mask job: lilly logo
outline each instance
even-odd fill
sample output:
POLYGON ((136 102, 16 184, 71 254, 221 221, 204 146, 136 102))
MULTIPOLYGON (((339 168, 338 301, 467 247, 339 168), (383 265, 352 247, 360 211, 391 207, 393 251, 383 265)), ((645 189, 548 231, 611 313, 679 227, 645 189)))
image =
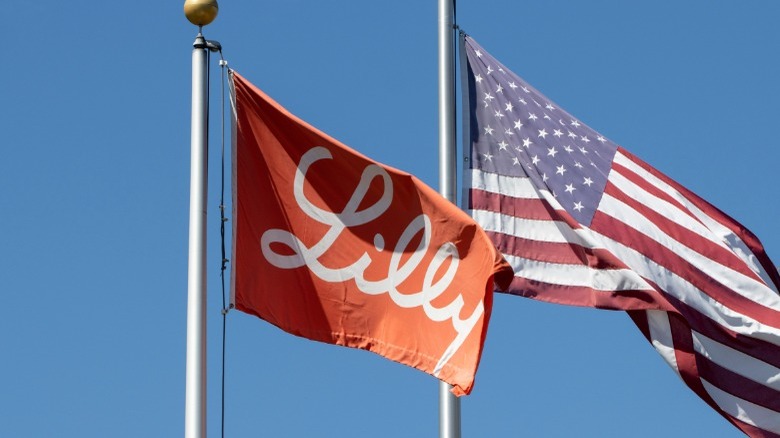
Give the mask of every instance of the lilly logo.
MULTIPOLYGON (((439 360, 434 370, 436 376, 470 334, 484 312, 484 305, 481 300, 470 317, 463 319, 459 317, 464 304, 463 296, 459 294, 449 303, 440 308, 431 303, 448 289, 456 275, 460 259, 455 245, 448 241, 439 247, 426 267, 420 266, 429 249, 431 237, 431 220, 426 214, 420 214, 411 221, 402 233, 391 255, 385 278, 378 280, 368 280, 365 276, 366 269, 375 261, 369 253, 356 254, 353 262, 341 267, 330 267, 323 265, 322 260, 345 229, 369 223, 383 215, 389 209, 393 196, 392 179, 382 167, 372 164, 364 168, 360 181, 343 210, 339 213, 321 209, 310 202, 304 194, 304 181, 311 165, 320 160, 333 159, 331 154, 325 147, 315 147, 306 152, 301 159, 294 178, 294 197, 298 205, 306 215, 329 228, 319 241, 308 247, 295 235, 286 230, 274 229, 267 230, 261 237, 261 246, 264 257, 273 265, 282 269, 293 269, 305 266, 321 280, 333 283, 341 283, 354 280, 357 288, 363 293, 370 295, 388 294, 394 303, 403 309, 421 307, 430 321, 441 322, 449 320, 457 334, 439 360), (384 189, 379 200, 372 205, 358 211, 374 178, 382 178, 384 189), (397 287, 421 268, 426 269, 420 290, 409 293, 401 293, 397 287), (419 232, 423 233, 419 245, 402 264, 402 256, 414 238, 419 232), (290 250, 281 255, 271 248, 275 244, 285 245, 290 250), (435 281, 435 275, 446 261, 450 262, 442 276, 435 281)), ((385 251, 384 237, 378 233, 374 236, 374 246, 379 251, 385 251)))

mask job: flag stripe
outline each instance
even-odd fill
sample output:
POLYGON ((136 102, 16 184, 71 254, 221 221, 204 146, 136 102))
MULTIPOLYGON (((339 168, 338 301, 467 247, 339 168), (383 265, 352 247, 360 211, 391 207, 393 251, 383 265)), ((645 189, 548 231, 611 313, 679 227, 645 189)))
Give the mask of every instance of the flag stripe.
POLYGON ((542 242, 553 243, 564 243, 581 240, 574 231, 566 223, 557 221, 547 220, 540 220, 519 218, 491 211, 481 210, 471 210, 472 217, 477 220, 484 229, 489 232, 503 232, 520 238, 542 242))
POLYGON ((616 291, 639 290, 651 290, 650 286, 641 278, 628 269, 613 269, 607 270, 578 265, 564 265, 523 258, 505 254, 504 256, 507 261, 517 272, 521 272, 523 277, 533 281, 543 281, 554 284, 589 287, 597 291, 611 292, 616 291))
POLYGON ((510 235, 488 231, 488 235, 502 254, 534 259, 551 263, 566 264, 581 264, 600 269, 620 269, 626 267, 605 250, 588 248, 572 243, 550 243, 520 238, 510 235))
POLYGON ((658 353, 662 356, 670 367, 679 375, 679 369, 677 363, 669 319, 666 311, 651 311, 645 312, 649 331, 649 340, 658 353))
POLYGON ((702 378, 702 382, 706 390, 722 410, 739 420, 745 423, 776 434, 780 433, 780 417, 777 411, 765 408, 742 398, 737 397, 722 390, 702 378))
POLYGON ((553 303, 616 310, 621 310, 627 307, 642 309, 654 308, 657 299, 655 291, 638 290, 610 291, 597 291, 592 288, 548 283, 517 276, 512 281, 509 290, 511 294, 538 299, 553 303), (557 293, 546 293, 541 295, 537 292, 541 289, 548 291, 553 291, 557 293))
POLYGON ((549 220, 554 216, 555 212, 553 208, 548 204, 537 198, 518 198, 491 191, 488 189, 483 190, 471 190, 469 208, 474 210, 499 211, 506 215, 526 219, 549 220))

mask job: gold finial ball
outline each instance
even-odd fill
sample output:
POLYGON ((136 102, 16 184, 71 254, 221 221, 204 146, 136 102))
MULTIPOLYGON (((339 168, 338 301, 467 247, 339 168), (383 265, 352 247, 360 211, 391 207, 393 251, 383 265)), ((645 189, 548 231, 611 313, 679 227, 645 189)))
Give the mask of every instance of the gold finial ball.
POLYGON ((198 26, 204 26, 210 24, 216 17, 218 13, 218 4, 216 0, 185 0, 184 7, 184 11, 185 15, 190 22, 198 26))

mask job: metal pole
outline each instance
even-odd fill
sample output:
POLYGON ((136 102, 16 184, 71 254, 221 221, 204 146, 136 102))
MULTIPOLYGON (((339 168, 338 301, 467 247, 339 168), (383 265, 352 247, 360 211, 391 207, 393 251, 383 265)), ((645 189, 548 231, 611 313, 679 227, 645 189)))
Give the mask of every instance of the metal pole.
POLYGON ((203 35, 199 33, 193 45, 192 62, 191 158, 188 275, 187 337, 186 361, 185 438, 204 438, 206 434, 206 334, 206 245, 208 137, 208 47, 203 35))
MULTIPOLYGON (((439 191, 447 199, 457 205, 456 190, 456 151, 455 118, 455 83, 453 34, 454 26, 454 0, 438 0, 438 35, 439 97, 439 191)), ((444 382, 439 382, 439 438, 461 438, 460 400, 450 392, 451 386, 444 382)))
POLYGON ((455 123, 455 98, 454 45, 453 41, 454 21, 454 0, 439 0, 439 23, 438 34, 439 54, 438 58, 439 74, 439 168, 439 190, 442 195, 453 203, 457 203, 456 194, 456 146, 455 123))

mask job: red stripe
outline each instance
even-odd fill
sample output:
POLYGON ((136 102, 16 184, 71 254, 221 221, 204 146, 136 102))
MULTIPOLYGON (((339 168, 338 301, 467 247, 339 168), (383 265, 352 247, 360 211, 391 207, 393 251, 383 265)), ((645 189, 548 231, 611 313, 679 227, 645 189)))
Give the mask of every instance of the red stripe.
POLYGON ((774 389, 749 379, 739 374, 725 368, 705 357, 697 353, 697 363, 699 372, 701 377, 722 390, 742 399, 774 411, 780 412, 780 393, 774 389))
POLYGON ((672 313, 668 313, 668 317, 670 326, 678 371, 681 377, 688 387, 692 390, 710 406, 727 419, 738 427, 740 426, 733 422, 733 417, 728 414, 720 408, 705 389, 700 379, 693 346, 693 342, 690 328, 686 322, 680 315, 672 313))
POLYGON ((627 267, 606 250, 588 248, 572 243, 563 243, 545 242, 521 238, 507 234, 485 231, 488 236, 501 253, 538 261, 552 263, 588 266, 595 269, 627 269, 627 267))
POLYGON ((469 208, 476 210, 484 210, 491 211, 518 218, 541 220, 549 220, 559 215, 547 202, 540 199, 531 199, 517 198, 513 197, 476 189, 470 191, 470 199, 469 208))
POLYGON ((639 212, 658 227, 665 233, 676 240, 679 244, 687 247, 718 263, 763 283, 762 279, 746 265, 744 261, 727 249, 715 244, 708 240, 671 220, 626 194, 613 184, 608 182, 605 192, 639 212))
POLYGON ((752 425, 743 422, 736 418, 728 417, 727 419, 738 428, 750 437, 757 438, 780 438, 780 434, 769 431, 764 430, 752 425))
POLYGON ((654 310, 661 310, 656 303, 660 301, 656 291, 649 290, 627 290, 608 292, 581 286, 566 286, 542 282, 521 277, 515 277, 506 292, 510 294, 531 298, 552 303, 615 310, 637 309, 654 310))
POLYGON ((647 318, 647 312, 639 310, 635 311, 630 310, 626 312, 632 320, 648 342, 652 343, 651 338, 649 324, 647 318))
POLYGON ((742 296, 715 280, 705 272, 692 265, 684 258, 672 251, 662 246, 650 238, 625 224, 598 211, 592 223, 592 229, 631 248, 687 281, 715 300, 740 313, 748 316, 762 323, 773 327, 777 326, 780 319, 780 312, 761 305, 742 296))

